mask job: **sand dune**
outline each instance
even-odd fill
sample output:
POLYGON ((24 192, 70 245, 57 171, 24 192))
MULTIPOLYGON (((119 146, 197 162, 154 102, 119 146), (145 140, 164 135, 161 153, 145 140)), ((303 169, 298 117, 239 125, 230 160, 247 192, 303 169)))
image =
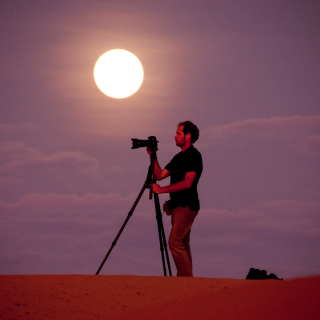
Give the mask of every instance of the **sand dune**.
POLYGON ((60 275, 2 275, 1 280, 1 292, 0 319, 66 319, 70 320, 75 319, 160 319, 243 319, 247 320, 282 319, 301 319, 305 320, 320 319, 320 276, 280 281, 276 280, 246 280, 202 278, 153 277, 133 276, 118 276, 60 275))

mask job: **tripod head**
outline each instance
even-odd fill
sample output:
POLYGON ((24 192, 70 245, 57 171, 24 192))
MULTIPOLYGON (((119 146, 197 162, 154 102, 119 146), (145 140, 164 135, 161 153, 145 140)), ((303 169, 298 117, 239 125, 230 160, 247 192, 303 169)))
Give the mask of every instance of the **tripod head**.
POLYGON ((147 178, 146 181, 146 187, 151 189, 150 190, 149 199, 152 199, 152 191, 151 184, 155 183, 156 181, 155 174, 154 176, 154 171, 155 159, 157 159, 156 152, 159 149, 157 148, 158 142, 155 136, 150 136, 149 135, 148 140, 131 139, 132 141, 132 148, 130 149, 137 149, 141 147, 145 147, 149 149, 151 152, 150 156, 151 162, 148 172, 147 178))

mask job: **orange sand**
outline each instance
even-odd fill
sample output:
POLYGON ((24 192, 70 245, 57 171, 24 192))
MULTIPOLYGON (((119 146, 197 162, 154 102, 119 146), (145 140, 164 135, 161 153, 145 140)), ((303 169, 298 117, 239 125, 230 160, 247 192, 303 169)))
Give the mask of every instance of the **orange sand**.
POLYGON ((320 319, 320 276, 281 281, 275 280, 247 280, 199 278, 155 277, 129 276, 47 275, 12 276, 0 276, 1 285, 0 294, 0 319, 30 319, 34 320, 55 319, 63 320, 116 319, 162 319, 182 319, 186 320, 205 319, 233 319, 255 320, 274 319, 288 320, 299 319, 320 319))

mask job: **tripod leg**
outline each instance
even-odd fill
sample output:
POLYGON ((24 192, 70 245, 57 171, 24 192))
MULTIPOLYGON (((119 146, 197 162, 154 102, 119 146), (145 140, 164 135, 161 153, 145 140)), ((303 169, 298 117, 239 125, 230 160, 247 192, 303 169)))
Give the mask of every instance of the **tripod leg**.
POLYGON ((111 252, 115 245, 116 245, 117 241, 118 240, 128 221, 132 215, 134 210, 136 207, 147 186, 147 182, 146 181, 140 192, 130 211, 129 212, 127 217, 124 222, 115 239, 112 244, 112 245, 106 255, 96 273, 97 276, 99 274, 103 266, 111 252))
POLYGON ((165 261, 164 252, 165 250, 167 264, 170 277, 171 276, 172 276, 169 258, 167 247, 167 245, 165 235, 163 224, 162 216, 160 207, 159 198, 158 194, 154 194, 154 199, 156 212, 156 216, 158 228, 160 247, 160 249, 162 258, 164 274, 166 276, 166 268, 165 261))
POLYGON ((164 230, 162 216, 160 219, 161 226, 160 224, 160 229, 162 230, 163 244, 165 252, 167 263, 169 274, 171 277, 172 275, 172 274, 171 270, 169 257, 168 253, 167 244, 165 236, 165 234, 164 230))

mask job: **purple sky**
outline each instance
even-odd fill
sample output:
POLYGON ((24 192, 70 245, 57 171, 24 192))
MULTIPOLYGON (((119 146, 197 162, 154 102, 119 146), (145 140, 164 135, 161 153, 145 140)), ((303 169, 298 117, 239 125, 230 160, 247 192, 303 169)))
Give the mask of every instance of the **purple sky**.
MULTIPOLYGON (((131 138, 146 139, 153 134, 159 141, 158 160, 163 167, 179 151, 174 142, 177 122, 192 120, 200 128, 200 139, 195 145, 203 155, 204 169, 199 185, 201 208, 192 230, 191 241, 194 260, 194 275, 200 277, 244 278, 251 267, 265 269, 283 278, 320 274, 320 187, 319 183, 320 149, 320 1, 227 1, 181 1, 44 1, 2 0, 0 4, 1 43, 0 194, 1 219, 0 230, 0 274, 95 274, 144 183, 150 161, 145 149, 131 150, 131 138), (144 68, 144 82, 137 93, 126 99, 112 99, 100 92, 93 79, 93 69, 96 61, 104 52, 116 48, 128 50, 139 58, 144 68)), ((154 207, 146 191, 100 274, 163 275, 154 207)), ((164 222, 167 238, 170 230, 170 219, 165 216, 164 222)), ((167 199, 168 195, 160 195, 161 204, 167 199)))

